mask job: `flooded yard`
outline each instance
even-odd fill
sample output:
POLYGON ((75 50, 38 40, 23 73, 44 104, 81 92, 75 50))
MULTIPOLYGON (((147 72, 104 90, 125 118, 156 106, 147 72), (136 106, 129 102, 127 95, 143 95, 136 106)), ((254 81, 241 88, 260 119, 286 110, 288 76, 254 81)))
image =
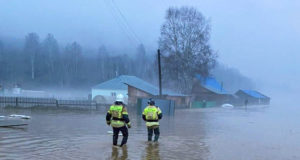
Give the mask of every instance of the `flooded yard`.
POLYGON ((127 146, 122 148, 116 148, 112 147, 112 135, 107 132, 113 129, 105 124, 105 111, 81 111, 67 110, 19 109, 1 110, 1 115, 15 114, 26 114, 32 117, 28 126, 15 128, 0 128, 0 159, 42 159, 46 160, 65 159, 145 159, 209 159, 216 160, 241 159, 245 160, 262 159, 266 160, 283 159, 300 159, 300 140, 299 111, 292 107, 270 106, 268 107, 251 107, 246 110, 244 108, 234 109, 215 108, 203 109, 177 110, 174 117, 164 116, 161 122, 161 136, 158 143, 146 143, 147 133, 145 125, 140 116, 133 113, 129 115, 131 119, 133 126, 129 131, 129 138, 127 146))

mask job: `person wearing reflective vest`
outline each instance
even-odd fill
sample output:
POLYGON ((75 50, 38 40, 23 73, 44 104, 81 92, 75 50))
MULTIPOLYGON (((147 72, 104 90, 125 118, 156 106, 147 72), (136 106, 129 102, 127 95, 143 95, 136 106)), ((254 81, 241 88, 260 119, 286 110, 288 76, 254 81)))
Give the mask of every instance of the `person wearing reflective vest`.
POLYGON ((124 104, 124 98, 122 94, 118 94, 120 95, 117 95, 116 100, 114 104, 110 106, 110 108, 107 113, 106 115, 106 119, 107 125, 111 125, 113 129, 113 145, 116 146, 117 146, 118 139, 118 135, 121 130, 123 137, 120 147, 121 145, 121 147, 127 143, 128 135, 128 131, 127 127, 130 128, 131 128, 130 121, 129 119, 127 110, 124 104))
POLYGON ((152 141, 153 131, 155 135, 154 138, 154 142, 158 141, 160 133, 159 128, 159 121, 162 117, 162 113, 159 107, 155 106, 155 101, 151 99, 149 99, 148 104, 149 104, 144 110, 142 116, 144 121, 146 121, 146 124, 148 132, 148 141, 152 141))

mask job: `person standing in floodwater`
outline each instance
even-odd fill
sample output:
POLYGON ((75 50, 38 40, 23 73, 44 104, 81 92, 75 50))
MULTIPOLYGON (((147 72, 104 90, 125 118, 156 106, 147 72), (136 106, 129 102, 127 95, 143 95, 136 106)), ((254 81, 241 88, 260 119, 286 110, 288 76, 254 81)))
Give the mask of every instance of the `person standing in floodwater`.
POLYGON ((155 106, 155 101, 151 99, 149 99, 148 103, 149 105, 144 109, 143 114, 142 116, 144 121, 146 121, 146 124, 148 132, 148 141, 152 141, 153 131, 155 135, 154 138, 154 142, 157 142, 159 138, 160 133, 159 128, 159 121, 162 117, 162 113, 159 107, 155 106))
POLYGON ((124 97, 122 94, 118 94, 116 98, 116 100, 114 104, 110 106, 110 108, 107 113, 106 118, 107 125, 111 125, 113 129, 113 145, 116 146, 117 146, 118 139, 118 135, 121 130, 123 137, 120 147, 121 147, 127 143, 128 135, 128 131, 127 127, 130 128, 131 128, 130 121, 129 119, 127 110, 124 103, 124 97))

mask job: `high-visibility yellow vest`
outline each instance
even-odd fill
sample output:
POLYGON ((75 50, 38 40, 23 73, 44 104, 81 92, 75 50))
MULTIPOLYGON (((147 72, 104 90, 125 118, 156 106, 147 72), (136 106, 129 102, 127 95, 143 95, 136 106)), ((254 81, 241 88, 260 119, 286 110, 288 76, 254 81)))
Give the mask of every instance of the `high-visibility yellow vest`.
POLYGON ((161 111, 158 107, 154 106, 148 106, 144 109, 143 114, 143 116, 144 114, 146 119, 147 123, 146 121, 146 126, 155 126, 157 125, 158 127, 159 123, 158 118, 158 114, 162 113, 161 112, 161 111))
POLYGON ((123 114, 128 114, 126 110, 125 112, 123 109, 123 106, 121 105, 112 105, 109 110, 108 113, 112 115, 111 126, 114 127, 118 128, 121 127, 125 126, 125 123, 123 119, 122 121, 123 114))

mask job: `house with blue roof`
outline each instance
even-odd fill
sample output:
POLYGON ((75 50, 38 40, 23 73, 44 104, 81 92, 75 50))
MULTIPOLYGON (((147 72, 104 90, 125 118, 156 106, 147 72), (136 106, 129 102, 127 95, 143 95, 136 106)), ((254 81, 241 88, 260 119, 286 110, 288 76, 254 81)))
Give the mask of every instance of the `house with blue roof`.
POLYGON ((270 97, 267 96, 257 91, 253 90, 239 90, 234 94, 239 97, 240 103, 241 103, 245 105, 249 104, 250 105, 266 105, 270 104, 270 97))
MULTIPOLYGON (((119 94, 123 94, 130 105, 132 104, 134 105, 136 104, 138 99, 141 98, 159 97, 159 88, 135 76, 122 75, 115 78, 99 84, 93 87, 92 88, 92 99, 100 102, 111 103, 114 101, 116 95, 119 94)), ((189 96, 179 93, 174 92, 169 90, 163 89, 162 92, 162 97, 165 99, 174 100, 177 105, 189 105, 190 101, 190 96, 189 96)))
POLYGON ((211 77, 204 77, 198 74, 195 77, 195 79, 192 90, 193 99, 194 101, 203 102, 207 102, 214 103, 214 105, 219 105, 225 103, 229 103, 230 99, 231 99, 232 95, 223 88, 223 84, 217 81, 215 78, 211 77))

